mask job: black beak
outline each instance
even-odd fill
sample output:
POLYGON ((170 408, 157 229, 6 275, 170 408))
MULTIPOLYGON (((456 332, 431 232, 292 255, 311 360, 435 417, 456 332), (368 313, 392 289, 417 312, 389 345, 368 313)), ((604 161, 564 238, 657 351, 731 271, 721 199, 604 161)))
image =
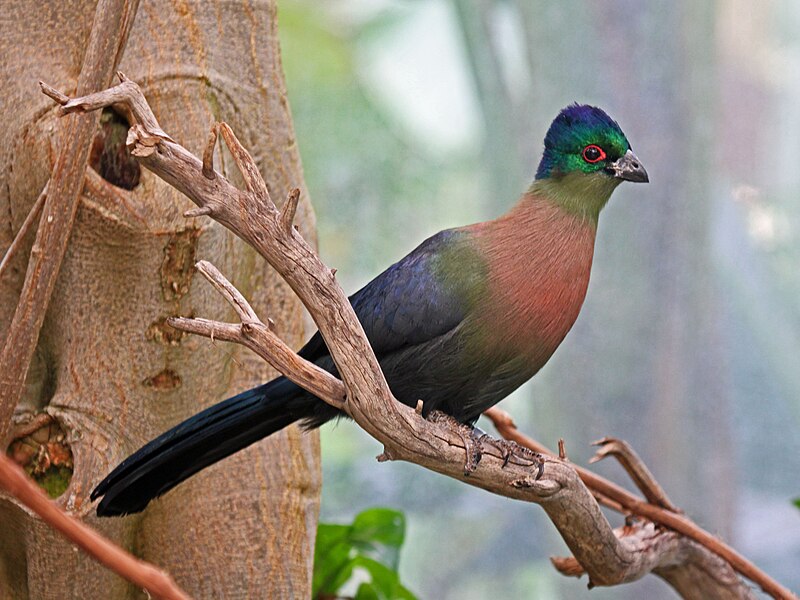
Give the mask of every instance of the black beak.
POLYGON ((648 174, 635 154, 629 149, 622 157, 610 165, 609 169, 612 175, 617 178, 628 181, 645 183, 649 182, 648 174))

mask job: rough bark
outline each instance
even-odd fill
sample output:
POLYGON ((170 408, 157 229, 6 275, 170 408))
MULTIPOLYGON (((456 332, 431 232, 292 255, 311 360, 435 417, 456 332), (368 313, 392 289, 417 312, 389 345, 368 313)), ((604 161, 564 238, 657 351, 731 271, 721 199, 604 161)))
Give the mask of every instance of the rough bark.
MULTIPOLYGON (((308 597, 320 484, 318 437, 291 428, 207 470, 156 503, 141 516, 97 521, 86 498, 92 487, 114 465, 140 445, 201 408, 270 376, 262 361, 247 351, 186 339, 163 325, 173 314, 227 315, 224 305, 207 287, 193 284, 193 263, 202 256, 221 264, 261 310, 277 317, 280 336, 298 346, 304 337, 302 307, 283 282, 247 246, 215 222, 181 216, 190 204, 176 191, 146 171, 131 191, 117 187, 89 170, 70 239, 44 322, 22 399, 14 411, 15 426, 42 410, 54 416, 72 453, 74 472, 61 503, 143 558, 165 568, 187 592, 197 597, 308 597)), ((161 122, 190 148, 202 149, 210 123, 221 118, 233 123, 250 147, 271 191, 280 197, 303 180, 281 72, 274 2, 220 5, 202 2, 165 3, 142 0, 120 67, 141 81, 161 122)), ((73 3, 46 3, 31 11, 29 2, 7 2, 0 28, 0 52, 5 58, 0 74, 0 113, 7 137, 0 150, 0 254, 4 253, 48 180, 63 143, 58 108, 36 90, 39 78, 74 92, 94 14, 95 2, 85 0, 73 3)), ((0 497, 0 598, 129 598, 142 594, 73 548, 16 502, 0 497)), ((0 279, 0 339, 5 339, 24 278, 33 235, 29 234, 0 279)), ((314 217, 303 193, 296 220, 305 238, 314 241, 314 217)), ((225 173, 229 157, 223 154, 219 169, 225 173)))
POLYGON ((155 600, 190 600, 188 596, 174 584, 170 576, 152 565, 136 558, 116 544, 110 541, 77 518, 71 516, 55 502, 49 499, 47 495, 23 470, 15 461, 0 453, 0 488, 29 509, 81 550, 108 568, 144 590, 155 600))

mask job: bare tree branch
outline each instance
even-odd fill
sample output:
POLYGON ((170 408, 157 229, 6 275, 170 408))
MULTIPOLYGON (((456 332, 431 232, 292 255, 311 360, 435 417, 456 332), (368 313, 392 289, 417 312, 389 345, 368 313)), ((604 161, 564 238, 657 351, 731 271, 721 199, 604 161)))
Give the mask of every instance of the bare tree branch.
POLYGON ((290 192, 286 201, 282 207, 280 213, 280 218, 281 226, 285 233, 289 234, 292 227, 298 205, 300 194, 299 188, 294 188, 290 192))
MULTIPOLYGON (((638 515, 681 534, 697 543, 696 548, 689 556, 695 564, 687 563, 684 567, 693 574, 690 578, 693 586, 699 586, 703 583, 714 585, 715 580, 724 581, 728 587, 739 588, 737 580, 725 572, 732 569, 759 585, 765 592, 776 598, 797 598, 793 594, 736 551, 711 534, 700 528, 677 509, 671 510, 645 501, 617 485, 575 464, 575 470, 600 503, 621 513, 638 515), (704 548, 719 557, 721 563, 703 554, 704 548), (716 569, 698 569, 697 564, 716 565, 716 569), (710 579, 703 579, 702 573, 706 573, 710 579)), ((554 454, 548 448, 519 431, 508 413, 496 407, 483 412, 493 423, 502 437, 543 454, 554 454)), ((676 581, 683 581, 684 574, 674 567, 666 573, 676 581)), ((722 596, 721 597, 748 597, 748 596, 722 596)))
MULTIPOLYGON (((649 564, 652 572, 667 581, 684 599, 701 600, 712 598, 716 600, 730 600, 756 597, 723 559, 687 538, 673 531, 661 528, 649 521, 635 521, 613 531, 615 534, 637 548, 644 561, 649 564)), ((585 571, 574 557, 555 557, 550 559, 555 568, 565 576, 580 577, 585 571)))
MULTIPOLYGON (((417 411, 394 400, 362 329, 344 292, 335 280, 335 272, 324 265, 293 227, 285 227, 291 206, 281 215, 271 198, 253 160, 226 124, 220 122, 212 131, 212 139, 221 134, 243 176, 247 190, 240 191, 211 167, 214 140, 209 140, 202 162, 161 131, 137 85, 122 78, 122 85, 65 103, 70 110, 95 109, 117 102, 127 103, 137 124, 130 128, 128 143, 134 156, 146 167, 185 194, 199 207, 250 244, 280 273, 307 307, 325 340, 342 379, 340 387, 290 353, 264 323, 256 319, 210 267, 202 271, 236 306, 243 323, 234 325, 194 319, 171 320, 179 328, 240 343, 252 348, 299 385, 314 386, 316 396, 348 413, 363 428, 384 445, 383 458, 406 460, 497 494, 540 504, 558 529, 592 585, 612 585, 637 579, 648 573, 675 567, 674 553, 658 550, 663 544, 643 553, 641 539, 632 535, 616 535, 572 465, 557 458, 544 458, 544 476, 538 477, 539 463, 523 455, 506 456, 500 448, 487 445, 479 468, 467 476, 463 470, 466 441, 454 429, 422 418, 417 411)), ((735 575, 730 597, 748 598, 747 589, 735 575)), ((776 597, 791 598, 791 593, 775 583, 767 590, 776 597)))
POLYGON ((198 270, 227 301, 231 304, 241 320, 241 324, 229 324, 198 318, 188 318, 174 317, 167 320, 168 324, 177 329, 198 335, 244 345, 263 357, 278 371, 293 374, 293 381, 311 393, 323 398, 340 410, 346 410, 345 395, 345 387, 341 381, 315 364, 300 357, 272 331, 272 327, 261 322, 248 302, 234 286, 208 261, 199 261, 196 266, 198 270))

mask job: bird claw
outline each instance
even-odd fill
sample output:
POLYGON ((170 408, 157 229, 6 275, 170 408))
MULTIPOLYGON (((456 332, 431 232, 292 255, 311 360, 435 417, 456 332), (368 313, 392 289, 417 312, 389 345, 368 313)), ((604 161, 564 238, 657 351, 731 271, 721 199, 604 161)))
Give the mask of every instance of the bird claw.
POLYGON ((476 428, 462 423, 451 416, 439 411, 431 411, 428 417, 430 421, 438 423, 444 426, 459 437, 463 442, 466 456, 464 467, 464 475, 469 476, 475 471, 482 457, 485 448, 492 447, 500 452, 504 467, 508 464, 512 457, 517 458, 522 462, 537 465, 538 469, 535 479, 540 479, 543 474, 544 466, 544 459, 542 455, 522 446, 511 440, 496 439, 476 428))
POLYGON ((500 452, 502 461, 503 461, 502 467, 505 467, 517 448, 513 448, 509 442, 503 439, 496 439, 487 434, 484 434, 479 438, 481 443, 495 448, 500 452))
POLYGON ((475 471, 482 457, 481 436, 476 435, 475 428, 469 425, 463 424, 453 417, 447 414, 437 410, 432 410, 428 416, 429 421, 441 424, 460 438, 464 445, 466 456, 464 466, 464 475, 469 476, 475 471))
POLYGON ((544 465, 544 456, 525 447, 512 440, 500 439, 493 438, 486 433, 479 438, 480 443, 496 448, 500 452, 504 467, 508 464, 511 458, 514 457, 526 462, 530 462, 537 465, 538 469, 535 479, 538 480, 543 475, 544 465))

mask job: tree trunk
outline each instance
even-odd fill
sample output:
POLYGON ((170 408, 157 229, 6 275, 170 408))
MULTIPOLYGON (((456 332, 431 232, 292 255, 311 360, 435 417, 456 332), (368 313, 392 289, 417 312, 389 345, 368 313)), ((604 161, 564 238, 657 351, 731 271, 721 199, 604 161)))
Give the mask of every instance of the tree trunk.
MULTIPOLYGON (((167 316, 201 314, 226 320, 232 313, 207 285, 193 277, 193 263, 201 257, 215 262, 249 296, 259 314, 273 318, 279 335, 297 346, 304 339, 302 306, 279 277, 240 240, 209 219, 181 216, 192 204, 160 179, 124 160, 125 119, 106 113, 90 161, 103 177, 89 173, 68 248, 42 330, 24 396, 14 415, 18 423, 41 411, 54 416, 57 424, 25 438, 26 445, 52 441, 71 450, 74 466, 68 488, 58 501, 140 556, 165 568, 187 592, 199 598, 308 597, 320 493, 319 437, 290 428, 200 473, 135 517, 97 520, 87 498, 92 487, 117 463, 148 440, 201 409, 270 376, 261 359, 245 350, 184 337, 163 324, 167 316)), ((225 119, 252 153, 276 200, 303 181, 280 64, 275 3, 270 1, 247 5, 194 2, 166 3, 142 0, 120 69, 141 84, 162 126, 184 145, 201 154, 211 122, 225 119)), ((47 3, 31 11, 29 3, 18 0, 3 8, 7 17, 0 22, 1 83, 0 114, 7 135, 0 149, 0 256, 5 251, 46 182, 60 147, 58 111, 35 85, 41 79, 64 90, 74 90, 94 13, 94 2, 47 3)), ((82 554, 12 501, 0 498, 0 598, 132 598, 144 595, 82 554)), ((0 337, 4 338, 23 282, 32 235, 0 281, 0 337)), ((296 221, 305 239, 314 241, 314 217, 304 192, 296 221)), ((224 153, 216 166, 230 178, 238 175, 224 153)))

